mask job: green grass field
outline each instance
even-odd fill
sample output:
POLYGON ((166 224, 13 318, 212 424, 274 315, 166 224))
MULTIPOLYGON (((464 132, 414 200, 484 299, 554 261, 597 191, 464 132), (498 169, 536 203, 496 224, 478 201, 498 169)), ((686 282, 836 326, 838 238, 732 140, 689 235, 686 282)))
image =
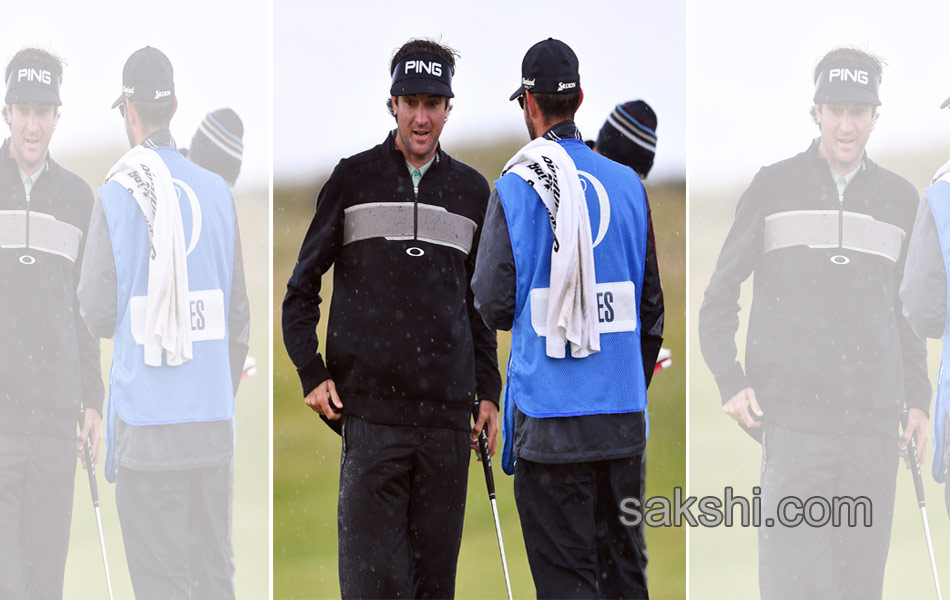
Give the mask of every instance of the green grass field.
MULTIPOLYGON (((249 354, 257 359, 258 373, 241 384, 236 399, 237 442, 234 465, 233 542, 236 565, 236 591, 238 599, 258 599, 268 597, 269 548, 268 443, 269 404, 268 399, 269 346, 267 313, 269 284, 268 245, 268 194, 265 189, 244 191, 239 187, 235 197, 241 228, 245 270, 251 310, 251 337, 249 354)), ((76 475, 70 544, 66 573, 64 598, 82 600, 107 597, 99 540, 86 472, 79 467, 76 475)), ((115 487, 102 476, 103 464, 101 459, 96 470, 109 564, 115 599, 133 598, 114 497, 115 487)), ((63 158, 62 164, 80 174, 95 188, 115 158, 123 151, 118 149, 113 153, 90 157, 63 158)), ((111 362, 111 340, 102 340, 102 371, 106 380, 111 362)))
MULTIPOLYGON (((696 331, 696 319, 703 295, 727 230, 732 222, 735 204, 748 182, 739 182, 734 186, 711 191, 690 183, 690 377, 689 382, 690 494, 699 497, 707 495, 722 497, 724 486, 733 486, 736 495, 752 496, 752 486, 758 485, 762 448, 744 433, 721 411, 718 391, 700 353, 696 331)), ((690 530, 690 597, 697 599, 730 597, 738 600, 758 598, 757 557, 757 534, 756 529, 737 527, 706 529, 701 527, 690 530)), ((884 598, 934 598, 932 574, 910 472, 902 467, 898 475, 895 514, 885 578, 884 598)), ((930 450, 923 470, 930 523, 940 575, 950 582, 947 558, 950 554, 950 527, 943 501, 943 486, 935 483, 929 474, 930 450)), ((909 156, 885 157, 881 164, 905 176, 920 190, 928 185, 932 174, 946 159, 938 153, 925 153, 909 156)), ((745 326, 751 301, 751 278, 743 287, 741 320, 742 326, 737 337, 741 358, 744 354, 745 326)), ((940 342, 930 341, 928 348, 931 382, 935 377, 940 355, 940 342)))
MULTIPOLYGON (((280 330, 279 307, 303 236, 313 214, 314 198, 326 175, 317 184, 290 189, 275 187, 274 258, 274 598, 339 598, 336 519, 340 449, 339 440, 303 403, 298 377, 284 350, 280 330)), ((685 185, 678 183, 648 188, 653 208, 661 273, 666 301, 666 346, 672 348, 674 367, 657 375, 650 390, 651 435, 648 447, 647 496, 671 496, 673 487, 685 484, 685 185)), ((481 467, 472 457, 469 474, 469 487, 456 590, 458 598, 502 598, 505 591, 493 522, 481 467)), ((652 528, 646 532, 650 555, 649 580, 652 598, 685 598, 685 530, 652 528)), ((515 598, 534 597, 534 587, 528 567, 511 481, 496 465, 495 472, 499 510, 515 598)), ((494 147, 471 149, 457 155, 492 180, 522 142, 513 142, 494 147)), ((510 341, 508 333, 499 334, 499 365, 507 364, 510 341)), ((328 290, 332 278, 324 277, 324 291, 328 290)), ((325 324, 320 325, 319 336, 325 334, 325 324)))

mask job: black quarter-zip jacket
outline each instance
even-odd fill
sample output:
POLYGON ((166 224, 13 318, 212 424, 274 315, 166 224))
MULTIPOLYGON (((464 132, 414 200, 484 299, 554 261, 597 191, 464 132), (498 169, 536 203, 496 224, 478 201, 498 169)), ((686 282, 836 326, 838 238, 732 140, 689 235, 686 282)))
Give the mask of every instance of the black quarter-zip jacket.
POLYGON ((80 315, 76 293, 86 234, 93 202, 92 190, 84 181, 49 158, 27 198, 17 165, 10 155, 10 142, 8 138, 0 148, 0 407, 4 414, 0 427, 1 432, 53 435, 68 437, 75 436, 79 407, 94 408, 101 412, 104 389, 101 377, 99 342, 92 336, 80 315))
POLYGON ((435 160, 415 190, 404 159, 391 133, 382 144, 340 162, 318 195, 315 215, 307 232, 283 304, 282 321, 285 345, 301 379, 304 395, 328 378, 333 378, 347 413, 378 423, 470 429, 471 406, 476 397, 498 402, 501 387, 495 336, 475 309, 470 285, 479 235, 489 196, 488 182, 476 171, 438 149, 435 160), (319 319, 321 276, 333 265, 334 275, 326 344, 326 361, 319 352, 315 328, 319 319))
POLYGON ((817 139, 805 152, 760 170, 737 204, 735 221, 725 240, 698 316, 701 351, 716 379, 723 403, 745 387, 752 387, 767 421, 803 431, 894 436, 903 406, 928 410, 930 394, 924 341, 916 335, 904 317, 898 293, 917 206, 917 190, 906 180, 866 158, 841 197, 826 161, 819 155, 817 139), (745 371, 736 359, 740 284, 754 272, 753 293, 746 346, 745 371))

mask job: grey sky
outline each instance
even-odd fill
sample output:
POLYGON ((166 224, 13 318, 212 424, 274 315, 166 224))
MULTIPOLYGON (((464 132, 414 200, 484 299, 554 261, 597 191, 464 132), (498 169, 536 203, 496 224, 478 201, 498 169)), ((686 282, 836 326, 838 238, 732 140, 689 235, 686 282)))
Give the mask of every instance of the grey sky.
MULTIPOLYGON (((178 144, 186 147, 205 113, 229 105, 241 116, 245 126, 244 166, 237 186, 267 186, 270 169, 271 118, 270 99, 270 7, 268 2, 250 2, 240 5, 220 0, 205 1, 165 0, 159 3, 122 2, 111 0, 91 3, 59 1, 32 1, 16 12, 18 18, 0 19, 0 58, 3 68, 16 51, 25 46, 40 46, 63 56, 67 62, 62 91, 62 115, 50 148, 55 157, 114 147, 119 150, 129 147, 120 116, 109 107, 120 92, 123 63, 132 52, 148 44, 166 52, 174 67, 179 109, 171 124, 178 144)), ((4 126, 3 137, 9 136, 9 129, 4 126)))
POLYGON ((441 138, 448 151, 469 143, 488 143, 501 136, 528 139, 520 109, 507 98, 519 85, 522 56, 531 45, 550 36, 564 41, 577 52, 585 98, 576 120, 586 138, 594 138, 610 111, 620 102, 641 97, 653 106, 658 115, 658 154, 652 176, 683 177, 685 173, 685 2, 504 2, 500 0, 412 4, 372 1, 319 3, 302 0, 274 0, 275 111, 275 180, 309 178, 334 166, 338 160, 380 143, 395 123, 383 106, 390 84, 389 61, 394 51, 411 37, 434 37, 461 52, 453 82, 454 109, 441 138))

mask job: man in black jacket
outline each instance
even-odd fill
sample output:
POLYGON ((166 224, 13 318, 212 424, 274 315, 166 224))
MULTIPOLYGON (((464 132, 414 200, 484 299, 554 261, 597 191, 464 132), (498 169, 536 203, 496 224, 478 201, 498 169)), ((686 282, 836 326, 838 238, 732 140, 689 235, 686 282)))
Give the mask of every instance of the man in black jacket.
POLYGON ((76 289, 93 198, 89 185, 50 159, 48 149, 59 115, 63 60, 38 48, 26 48, 17 53, 6 67, 5 119, 12 133, 0 148, 0 300, 0 383, 0 406, 5 417, 0 422, 0 546, 0 598, 54 598, 62 596, 70 525, 76 462, 76 424, 80 409, 84 409, 80 444, 89 436, 98 457, 103 386, 99 372, 99 346, 80 317, 76 289))
POLYGON ((763 442, 762 489, 763 526, 759 529, 759 579, 762 598, 881 597, 893 510, 901 412, 906 407, 910 410, 902 444, 915 434, 919 447, 924 448, 930 391, 925 362, 925 346, 902 315, 898 291, 918 195, 911 183, 867 159, 865 146, 876 121, 882 67, 878 58, 856 49, 838 48, 828 53, 815 68, 814 118, 821 134, 804 153, 762 169, 739 201, 735 221, 725 240, 699 314, 699 334, 702 353, 717 381, 725 412, 763 442), (780 518, 795 519, 794 509, 779 510, 785 497, 832 500, 834 496, 870 499, 871 511, 857 511, 857 526, 785 526, 780 518), (755 272, 744 370, 736 359, 740 284, 755 272))
POLYGON ((478 236, 490 190, 483 176, 440 150, 439 137, 450 111, 451 85, 456 52, 429 40, 410 40, 392 58, 389 106, 398 126, 381 145, 341 161, 319 194, 316 210, 284 298, 282 319, 285 344, 300 376, 307 404, 343 435, 339 507, 339 559, 342 597, 452 597, 464 513, 473 400, 481 400, 476 430, 488 423, 493 451, 497 434, 497 404, 500 390, 495 337, 474 308, 469 286, 474 266, 478 236), (319 353, 315 327, 319 319, 321 276, 333 265, 335 270, 325 361, 319 353))

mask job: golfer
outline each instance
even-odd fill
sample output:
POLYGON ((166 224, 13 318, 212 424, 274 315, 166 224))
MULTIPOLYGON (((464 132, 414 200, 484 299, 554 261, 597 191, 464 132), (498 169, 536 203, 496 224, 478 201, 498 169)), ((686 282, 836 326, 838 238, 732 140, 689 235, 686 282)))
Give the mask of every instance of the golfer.
POLYGON ((116 483, 116 502, 135 598, 234 598, 234 563, 231 534, 234 399, 248 347, 249 315, 236 215, 228 187, 222 178, 190 162, 177 151, 168 127, 178 105, 171 62, 160 50, 147 46, 130 55, 122 72, 122 93, 113 105, 122 117, 131 148, 109 172, 93 211, 79 291, 82 312, 94 335, 114 339, 106 433, 106 477, 116 483))
POLYGON ((919 448, 925 445, 930 388, 926 370, 924 343, 903 317, 898 293, 917 202, 916 190, 908 181, 874 163, 864 150, 877 120, 882 67, 880 60, 865 51, 839 47, 826 54, 814 68, 813 118, 820 132, 803 153, 760 170, 739 201, 734 222, 724 242, 699 314, 699 337, 703 355, 717 382, 724 412, 762 440, 762 516, 775 524, 759 528, 759 582, 762 598, 881 598, 893 513, 899 445, 915 434, 919 448), (786 526, 778 511, 782 498, 863 497, 871 500, 871 525, 861 518, 855 527, 786 526), (737 360, 736 340, 741 283, 755 273, 744 368, 737 360), (910 408, 903 441, 898 437, 903 408, 910 408))
POLYGON ((98 458, 103 387, 99 369, 99 345, 79 315, 76 291, 93 199, 89 185, 50 158, 49 145, 60 116, 63 61, 44 49, 26 48, 17 52, 7 65, 4 116, 12 134, 0 147, 0 276, 0 312, 3 322, 0 344, 0 443, 0 566, 0 598, 62 598, 70 526, 77 450, 76 429, 78 412, 85 409, 79 446, 89 437, 98 458))
POLYGON ((469 285, 474 268, 477 242, 489 194, 488 184, 478 172, 447 155, 438 140, 450 113, 456 52, 433 41, 414 39, 403 45, 391 59, 389 108, 397 125, 378 146, 341 161, 319 193, 315 213, 287 287, 282 316, 284 341, 300 377, 306 404, 343 433, 338 517, 341 596, 346 597, 453 597, 465 505, 473 399, 481 399, 476 431, 488 422, 492 451, 497 434, 497 403, 500 390, 495 336, 475 310, 469 285), (315 327, 319 319, 321 276, 333 265, 334 277, 326 344, 326 359, 319 353, 315 327))
POLYGON ((596 154, 585 145, 573 119, 583 99, 577 56, 567 44, 550 38, 533 45, 523 58, 521 84, 509 100, 518 100, 531 141, 510 160, 492 195, 481 239, 473 287, 478 308, 491 327, 513 330, 505 396, 503 468, 515 477, 515 492, 528 559, 539 598, 647 598, 647 590, 634 528, 624 527, 617 514, 622 499, 639 495, 641 458, 645 442, 646 391, 660 347, 664 312, 648 202, 640 179, 632 169, 596 154))

